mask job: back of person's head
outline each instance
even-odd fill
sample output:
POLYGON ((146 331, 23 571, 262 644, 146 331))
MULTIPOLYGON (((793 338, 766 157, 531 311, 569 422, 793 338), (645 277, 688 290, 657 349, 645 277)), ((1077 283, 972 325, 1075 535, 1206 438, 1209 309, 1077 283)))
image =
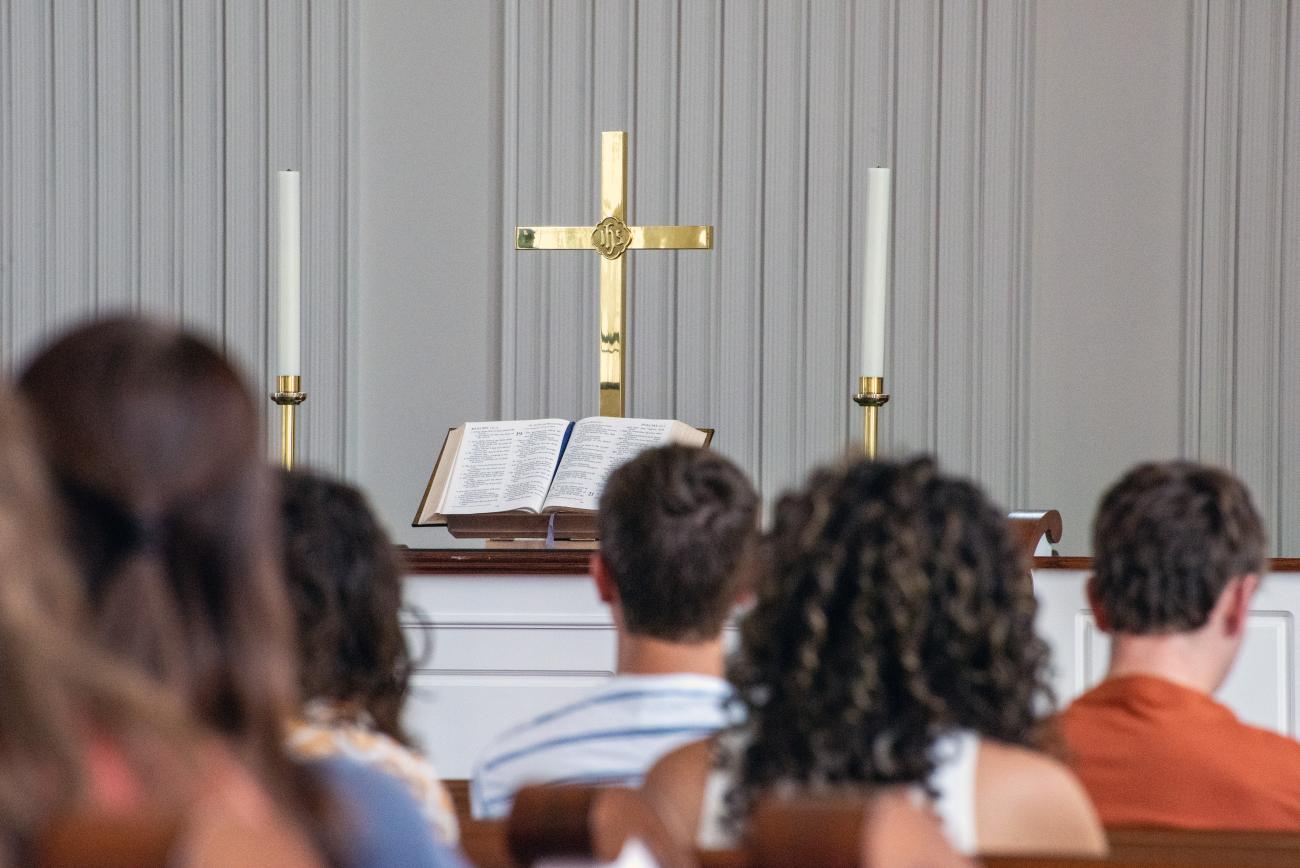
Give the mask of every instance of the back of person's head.
POLYGON ((400 621, 402 585, 397 559, 388 538, 358 489, 310 472, 294 471, 281 475, 286 571, 290 594, 296 610, 301 667, 300 682, 305 700, 328 700, 368 714, 380 730, 404 742, 400 718, 409 689, 411 664, 400 621))
POLYGON ((732 462, 710 450, 679 446, 666 446, 647 450, 611 474, 599 503, 600 556, 617 590, 625 626, 630 632, 672 642, 701 642, 718 637, 741 586, 743 562, 756 537, 759 499, 749 480, 732 462))
POLYGON ((1117 633, 1142 635, 1188 632, 1202 627, 1225 589, 1234 578, 1259 573, 1264 564, 1266 535, 1261 519, 1244 484, 1225 471, 1186 461, 1142 464, 1130 470, 1102 496, 1093 527, 1094 577, 1089 588, 1110 630, 1117 633))
POLYGON ((281 750, 284 723, 297 708, 296 664, 291 615, 280 569, 278 512, 251 394, 230 364, 205 341, 167 326, 122 317, 82 326, 53 343, 33 361, 19 380, 68 519, 66 537, 85 583, 100 645, 182 698, 197 719, 223 736, 277 797, 310 802, 315 791, 281 750))
POLYGON ((758 793, 779 783, 805 787, 926 782, 935 766, 932 747, 941 734, 962 730, 1010 744, 1034 745, 1041 713, 1050 711, 1051 694, 1046 682, 1047 646, 1033 631, 1036 606, 1028 574, 1004 515, 971 482, 941 474, 929 457, 895 462, 855 462, 815 472, 805 487, 782 497, 763 547, 755 607, 741 625, 741 646, 730 675, 748 715, 742 729, 747 746, 738 755, 739 784, 729 801, 733 820, 748 814, 758 793))

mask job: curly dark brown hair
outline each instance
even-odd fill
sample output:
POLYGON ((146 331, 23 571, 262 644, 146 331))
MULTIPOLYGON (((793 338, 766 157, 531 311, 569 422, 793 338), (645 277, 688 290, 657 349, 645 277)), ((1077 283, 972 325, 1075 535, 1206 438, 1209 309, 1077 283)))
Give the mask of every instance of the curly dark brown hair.
POLYGON ((1263 570, 1266 551, 1266 531, 1245 484, 1225 471, 1187 461, 1141 464, 1131 469, 1103 495, 1094 524, 1093 539, 1095 558, 1092 589, 1113 631, 1138 635, 1199 630, 1231 579, 1263 570))
POLYGON ((286 574, 296 615, 301 664, 299 674, 304 699, 328 699, 368 713, 379 730, 404 743, 408 741, 400 721, 413 667, 401 625, 402 579, 394 549, 360 490, 313 473, 297 470, 281 474, 286 574))
POLYGON ((1003 514, 972 483, 940 474, 933 460, 923 457, 896 463, 860 461, 815 472, 803 490, 783 496, 777 507, 774 526, 766 538, 755 607, 742 625, 741 646, 732 663, 731 678, 747 716, 736 733, 740 752, 722 759, 739 773, 727 805, 732 824, 741 825, 760 792, 778 784, 807 788, 927 783, 936 765, 931 746, 943 734, 962 729, 1012 745, 1037 745, 1042 719, 1054 701, 1046 679, 1049 649, 1033 630, 1036 606, 1027 572, 1003 514))

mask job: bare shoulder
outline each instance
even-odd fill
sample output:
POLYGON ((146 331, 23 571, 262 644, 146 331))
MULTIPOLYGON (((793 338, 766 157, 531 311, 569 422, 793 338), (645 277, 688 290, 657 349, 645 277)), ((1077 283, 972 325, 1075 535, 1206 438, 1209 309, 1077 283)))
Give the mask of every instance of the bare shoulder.
POLYGON ((660 758, 647 773, 642 786, 642 792, 647 802, 658 814, 674 840, 681 844, 693 845, 698 827, 707 782, 714 763, 715 743, 713 739, 704 739, 680 747, 660 758))
POLYGON ((978 841, 982 852, 1019 852, 1099 854, 1106 852, 1105 835, 1091 801, 1076 776, 1061 762, 1041 752, 981 739, 975 786, 978 841))

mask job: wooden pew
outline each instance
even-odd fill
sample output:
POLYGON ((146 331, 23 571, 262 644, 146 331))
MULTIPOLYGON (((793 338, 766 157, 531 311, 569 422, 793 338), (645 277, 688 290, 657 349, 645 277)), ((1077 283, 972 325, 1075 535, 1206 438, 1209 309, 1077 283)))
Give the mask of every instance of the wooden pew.
POLYGON ((594 787, 562 786, 549 788, 526 787, 516 795, 506 830, 506 836, 509 852, 519 865, 531 865, 544 859, 561 858, 594 859, 596 848, 591 821, 591 816, 597 793, 594 787))
POLYGON ((65 816, 55 820, 37 836, 32 846, 31 864, 40 868, 163 868, 171 863, 172 850, 181 827, 180 818, 173 816, 136 815, 100 815, 88 813, 65 816))
MULTIPOLYGON (((1187 866, 1240 866, 1265 868, 1300 865, 1300 834, 1263 832, 1203 831, 1114 827, 1106 829, 1112 852, 1104 859, 1078 858, 1055 856, 984 856, 979 862, 988 868, 1149 868, 1156 865, 1187 866)), ((484 868, 515 868, 520 864, 509 854, 506 823, 476 821, 470 818, 467 787, 465 781, 447 781, 460 817, 463 847, 473 863, 484 868)), ((752 851, 738 850, 700 851, 695 854, 697 864, 704 868, 759 868, 752 851)), ((803 852, 799 860, 800 868, 815 868, 822 863, 815 852, 803 852)), ((811 829, 821 838, 831 818, 824 814, 811 829)), ((844 830, 831 830, 827 839, 846 836, 844 830)), ((856 838, 850 838, 847 852, 856 853, 856 838)), ((848 828, 856 835, 857 819, 851 817, 848 828)))
MULTIPOLYGON (((980 862, 990 868, 1064 868, 1151 866, 1234 866, 1270 868, 1277 866, 1300 866, 1300 833, 1162 829, 1158 828, 1108 827, 1106 831, 1110 852, 1106 858, 1047 856, 983 856, 980 862)), ((789 863, 795 856, 803 867, 855 865, 863 818, 860 800, 800 799, 779 806, 761 805, 753 820, 748 864, 758 868, 789 863)), ((729 853, 709 857, 713 864, 739 866, 729 853)))
POLYGON ((455 805, 461 836, 461 847, 473 865, 483 868, 516 868, 517 864, 511 856, 506 843, 506 825, 504 821, 479 821, 472 817, 467 780, 455 779, 443 781, 455 805))
POLYGON ((1107 827, 1112 857, 1149 863, 1163 861, 1167 864, 1192 865, 1222 865, 1261 866, 1300 865, 1300 833, 1217 830, 1188 830, 1132 827, 1107 827))
POLYGON ((691 868, 697 864, 692 848, 677 844, 652 806, 638 791, 622 787, 560 786, 524 787, 516 794, 506 833, 509 852, 519 865, 531 865, 549 859, 575 859, 601 862, 616 859, 628 841, 638 840, 647 848, 662 868, 691 868))

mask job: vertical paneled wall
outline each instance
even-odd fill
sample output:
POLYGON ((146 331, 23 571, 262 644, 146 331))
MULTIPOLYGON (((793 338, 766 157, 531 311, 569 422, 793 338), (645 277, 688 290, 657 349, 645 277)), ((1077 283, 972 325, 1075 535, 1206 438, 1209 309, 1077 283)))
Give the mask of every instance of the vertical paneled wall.
MULTIPOLYGON (((553 0, 508 3, 505 21, 504 222, 577 225, 596 219, 599 131, 624 128, 631 133, 631 222, 713 223, 717 248, 710 253, 630 253, 631 413, 717 426, 717 447, 740 460, 770 497, 858 438, 859 413, 847 400, 856 378, 866 168, 894 168, 893 249, 884 437, 890 451, 934 450, 949 469, 974 475, 1009 506, 1059 506, 1066 514, 1068 552, 1085 552, 1092 509, 1103 487, 1136 460, 1191 456, 1233 467, 1250 483, 1283 554, 1300 551, 1300 305, 1300 7, 1289 0, 1115 0, 1085 4, 1061 0, 553 0)), ((596 254, 514 252, 503 226, 502 414, 508 417, 594 413, 596 254)))
POLYGON ((356 50, 354 0, 151 0, 147 2, 0 0, 0 357, 10 373, 43 341, 80 319, 117 311, 139 311, 181 322, 212 337, 242 365, 260 394, 273 383, 276 331, 273 276, 274 171, 296 167, 303 172, 304 383, 311 396, 302 409, 300 452, 308 462, 341 470, 345 446, 348 284, 353 265, 352 94, 356 50))
POLYGON ((1188 282, 1189 309, 1196 312, 1186 337, 1188 384, 1186 431, 1189 452, 1234 468, 1250 485, 1262 510, 1269 516, 1280 552, 1300 551, 1300 353, 1300 188, 1296 187, 1300 164, 1300 9, 1295 3, 1258 3, 1238 0, 1197 4, 1194 21, 1198 40, 1193 88, 1194 100, 1201 101, 1191 149, 1189 188, 1193 197, 1195 220, 1189 222, 1192 273, 1188 282))
MULTIPOLYGON (((881 0, 731 2, 656 0, 622 3, 557 0, 507 3, 504 190, 506 222, 571 225, 595 222, 598 186, 599 131, 625 128, 631 135, 629 218, 634 223, 713 223, 716 249, 706 253, 630 252, 631 414, 670 417, 719 428, 716 446, 741 462, 772 495, 859 437, 860 411, 849 401, 857 376, 866 169, 879 164, 895 168, 894 247, 888 386, 895 396, 884 416, 884 435, 891 449, 938 449, 953 469, 977 473, 1003 501, 1018 499, 1025 418, 1021 402, 1024 279, 1021 198, 1025 191, 1026 66, 1032 34, 1029 3, 957 3, 881 0)), ((514 252, 504 234, 502 415, 512 417, 595 413, 596 254, 514 252)))

